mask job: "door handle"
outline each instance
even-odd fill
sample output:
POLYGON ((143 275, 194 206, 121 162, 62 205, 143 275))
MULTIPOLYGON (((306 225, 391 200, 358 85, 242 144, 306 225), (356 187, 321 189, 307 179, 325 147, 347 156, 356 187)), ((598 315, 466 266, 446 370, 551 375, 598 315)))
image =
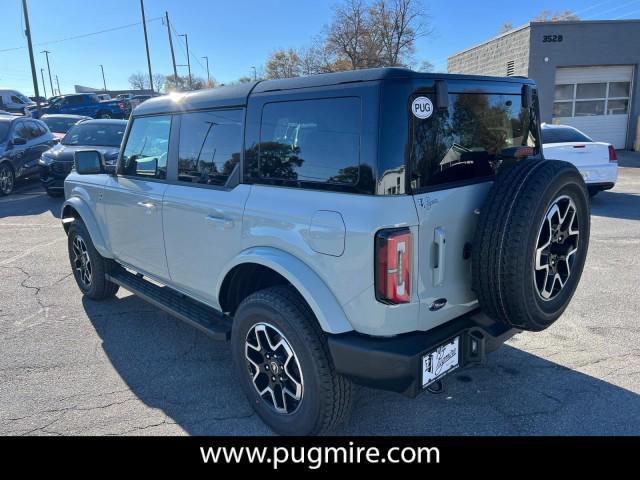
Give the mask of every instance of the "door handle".
POLYGON ((220 226, 224 229, 231 229, 234 225, 234 221, 226 217, 220 211, 215 214, 206 215, 205 219, 206 221, 220 226))
POLYGON ((442 286, 444 282, 446 252, 446 241, 444 229, 437 227, 434 232, 435 262, 433 270, 433 286, 442 286))
POLYGON ((141 202, 137 202, 137 205, 144 208, 148 209, 152 209, 155 208, 156 205, 153 203, 149 201, 139 201, 141 202))

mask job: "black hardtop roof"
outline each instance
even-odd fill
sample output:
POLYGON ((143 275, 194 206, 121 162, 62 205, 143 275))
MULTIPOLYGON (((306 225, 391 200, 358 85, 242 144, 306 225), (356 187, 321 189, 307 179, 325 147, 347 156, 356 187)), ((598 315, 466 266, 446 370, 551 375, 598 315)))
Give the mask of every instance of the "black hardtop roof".
POLYGON ((416 72, 406 68, 390 67, 381 68, 364 69, 273 80, 267 80, 184 93, 174 93, 150 99, 141 104, 133 112, 134 116, 213 108, 242 106, 246 105, 248 98, 250 94, 328 86, 351 83, 400 79, 455 80, 487 82, 534 83, 530 79, 519 77, 499 77, 453 74, 416 72))

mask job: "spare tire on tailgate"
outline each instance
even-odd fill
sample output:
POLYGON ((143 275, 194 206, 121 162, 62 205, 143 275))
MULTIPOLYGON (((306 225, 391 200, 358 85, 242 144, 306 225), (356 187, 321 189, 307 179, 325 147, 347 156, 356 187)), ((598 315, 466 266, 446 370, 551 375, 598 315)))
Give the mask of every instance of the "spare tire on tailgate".
POLYGON ((482 308, 489 316, 519 329, 537 331, 547 328, 561 315, 568 305, 580 280, 588 249, 590 226, 589 195, 581 175, 571 163, 554 160, 524 160, 500 172, 495 181, 481 210, 472 251, 472 283, 482 308))

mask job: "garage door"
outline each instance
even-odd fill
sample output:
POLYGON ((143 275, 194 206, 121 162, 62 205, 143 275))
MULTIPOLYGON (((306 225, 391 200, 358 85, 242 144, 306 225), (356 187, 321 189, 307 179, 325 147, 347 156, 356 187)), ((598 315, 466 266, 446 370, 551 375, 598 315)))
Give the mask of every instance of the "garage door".
POLYGON ((559 68, 556 71, 553 123, 570 125, 584 132, 596 141, 603 141, 613 144, 615 148, 625 148, 631 101, 632 66, 612 66, 604 67, 559 68))

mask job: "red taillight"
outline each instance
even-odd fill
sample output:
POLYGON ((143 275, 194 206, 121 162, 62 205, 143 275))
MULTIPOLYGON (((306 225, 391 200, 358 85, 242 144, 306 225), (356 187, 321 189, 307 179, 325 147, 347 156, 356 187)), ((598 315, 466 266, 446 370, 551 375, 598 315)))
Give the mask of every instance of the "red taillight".
POLYGON ((608 148, 609 152, 609 162, 617 162, 617 156, 614 147, 611 145, 610 144, 608 148))
POLYGON ((384 230, 377 233, 375 243, 375 278, 376 298, 381 302, 394 304, 410 302, 411 289, 411 249, 412 237, 409 228, 384 230))

